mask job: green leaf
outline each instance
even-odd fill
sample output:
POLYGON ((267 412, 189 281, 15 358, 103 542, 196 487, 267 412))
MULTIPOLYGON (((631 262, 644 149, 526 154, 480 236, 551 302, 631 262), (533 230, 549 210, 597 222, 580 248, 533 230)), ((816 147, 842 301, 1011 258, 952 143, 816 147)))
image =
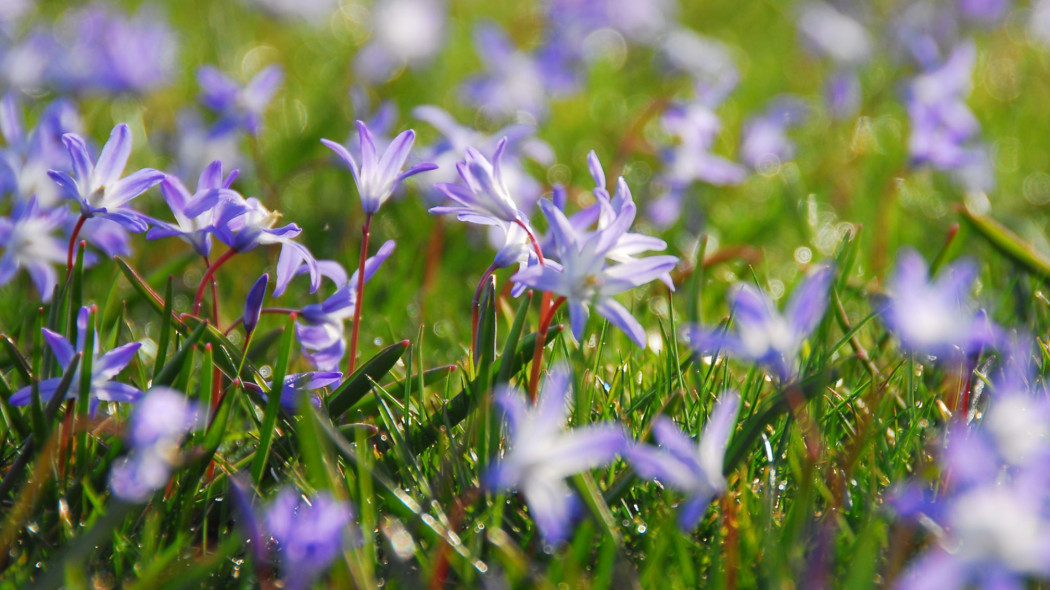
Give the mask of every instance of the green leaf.
POLYGON ((382 378, 393 368, 409 346, 409 340, 403 340, 382 350, 361 366, 329 396, 328 403, 329 413, 334 420, 347 411, 371 390, 373 382, 382 378))
POLYGON ((1050 261, 1037 252, 1031 245, 993 219, 964 207, 960 212, 973 228, 1003 254, 1011 259, 1045 282, 1050 278, 1050 261))
POLYGON ((270 451, 277 420, 281 405, 281 393, 292 347, 294 331, 294 315, 289 317, 282 336, 280 352, 277 359, 272 379, 272 385, 269 392, 262 425, 259 432, 260 436, 259 444, 254 454, 251 471, 253 480, 257 486, 261 484, 270 451))

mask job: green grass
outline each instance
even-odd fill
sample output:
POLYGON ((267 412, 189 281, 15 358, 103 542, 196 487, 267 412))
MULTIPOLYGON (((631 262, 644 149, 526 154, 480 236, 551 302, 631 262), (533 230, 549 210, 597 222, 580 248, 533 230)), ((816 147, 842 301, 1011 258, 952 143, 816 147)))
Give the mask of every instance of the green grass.
MULTIPOLYGON (((693 531, 679 531, 674 517, 682 494, 636 477, 624 460, 571 479, 588 510, 564 546, 545 548, 520 495, 481 490, 478 477, 500 452, 500 420, 490 394, 501 383, 525 387, 539 313, 539 293, 523 306, 503 291, 511 273, 502 270, 484 315, 481 358, 471 357, 470 299, 491 253, 483 234, 450 219, 434 218, 413 187, 374 219, 372 244, 397 239, 396 252, 366 289, 361 371, 318 409, 306 405, 294 414, 267 404, 240 383, 308 369, 280 316, 264 316, 248 351, 237 331, 228 340, 210 328, 171 319, 188 308, 204 266, 180 243, 135 241, 128 271, 110 260, 77 274, 55 303, 41 307, 24 275, 0 289, 0 587, 250 588, 273 583, 274 572, 253 560, 236 525, 228 488, 235 473, 250 476, 261 507, 283 486, 329 491, 354 505, 365 543, 346 551, 327 575, 329 587, 377 587, 661 588, 838 587, 865 588, 886 586, 930 540, 920 529, 895 519, 886 502, 895 482, 938 474, 934 458, 961 378, 954 371, 905 356, 873 313, 899 247, 915 247, 928 259, 974 257, 982 271, 975 297, 997 323, 1044 335, 1048 329, 1046 205, 1033 191, 1049 165, 1046 51, 1029 45, 1012 23, 977 36, 982 56, 969 102, 997 156, 997 187, 986 213, 963 213, 966 197, 942 173, 907 169, 907 118, 898 93, 908 66, 881 58, 861 71, 865 98, 859 119, 838 123, 819 113, 794 133, 799 156, 770 177, 756 175, 737 188, 692 188, 683 220, 662 234, 684 271, 675 294, 657 284, 620 297, 651 334, 645 350, 595 315, 579 344, 564 330, 554 332, 543 362, 569 364, 575 379, 572 425, 615 420, 646 441, 653 418, 664 413, 697 436, 715 400, 730 388, 742 394, 741 418, 730 445, 729 488, 693 531), (43 325, 65 334, 79 304, 99 306, 99 347, 134 341, 151 342, 119 378, 144 389, 165 382, 208 405, 216 366, 221 403, 187 441, 171 483, 144 506, 121 505, 107 491, 108 468, 124 452, 128 407, 104 406, 93 419, 72 404, 13 408, 9 394, 36 379, 61 375, 39 333, 43 325), (828 312, 803 354, 806 403, 791 412, 779 384, 745 362, 694 358, 676 334, 687 321, 719 322, 730 314, 725 295, 737 280, 789 294, 808 268, 800 249, 838 267, 828 312), (984 82, 1009 61, 1016 91, 1006 94, 984 82)), ((194 68, 212 62, 244 79, 266 63, 281 63, 289 76, 269 112, 253 164, 237 185, 305 228, 301 240, 317 255, 356 268, 362 218, 349 170, 330 164, 319 137, 342 139, 352 130, 349 63, 366 34, 359 23, 338 16, 319 30, 279 23, 239 3, 190 1, 162 7, 183 38, 177 82, 161 92, 138 98, 85 98, 81 103, 90 136, 101 140, 116 121, 137 121, 150 143, 137 143, 132 165, 171 166, 164 138, 172 131, 176 109, 195 100, 194 68)), ((689 83, 655 68, 653 51, 631 46, 624 64, 597 62, 581 94, 557 101, 537 134, 551 144, 576 203, 590 202, 585 152, 595 148, 612 173, 625 172, 641 208, 654 196, 648 180, 659 165, 652 139, 659 135, 648 109, 660 100, 689 96, 689 83)), ((725 126, 715 151, 733 155, 744 119, 782 91, 815 97, 828 69, 800 48, 788 10, 769 3, 710 2, 682 8, 682 21, 735 47, 742 64, 743 83, 719 111, 725 126)), ((414 105, 439 104, 468 125, 480 122, 456 97, 455 86, 479 64, 469 40, 473 15, 495 13, 488 3, 453 1, 448 45, 434 64, 371 89, 373 99, 393 100, 401 110, 400 127, 414 126, 423 145, 437 135, 407 114, 414 105)), ((219 271, 222 327, 238 317, 247 287, 277 260, 274 252, 259 248, 219 271)), ((495 16, 529 44, 535 13, 523 8, 495 16)), ((299 306, 321 300, 297 282, 279 305, 299 306)), ((164 215, 160 197, 153 193, 136 202, 158 217, 164 215)), ((543 182, 554 173, 532 164, 528 170, 543 182)))

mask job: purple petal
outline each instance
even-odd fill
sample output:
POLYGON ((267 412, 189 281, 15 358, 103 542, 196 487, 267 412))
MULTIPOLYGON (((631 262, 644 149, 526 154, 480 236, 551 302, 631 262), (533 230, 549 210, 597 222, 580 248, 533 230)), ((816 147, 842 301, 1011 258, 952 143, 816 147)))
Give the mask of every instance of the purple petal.
POLYGON ((735 428, 737 414, 740 402, 740 395, 734 391, 724 393, 723 397, 714 408, 703 431, 699 445, 699 452, 700 466, 711 482, 722 481, 723 462, 729 438, 735 428))
POLYGON ((544 471, 558 477, 563 477, 591 469, 609 462, 622 452, 626 444, 627 439, 622 427, 611 424, 575 428, 561 435, 558 440, 558 452, 543 463, 544 471))
POLYGON ((796 334, 800 337, 805 337, 814 330, 824 315, 829 301, 828 291, 834 276, 833 268, 829 266, 819 270, 804 281, 793 294, 787 308, 786 312, 796 334))
POLYGON ((356 161, 350 152, 342 144, 326 139, 321 139, 321 142, 327 147, 335 152, 345 162, 352 172, 356 182, 360 183, 360 170, 356 161))
POLYGON ((572 524, 578 512, 575 497, 563 481, 536 478, 526 481, 523 486, 522 492, 528 505, 532 517, 546 542, 553 545, 558 544, 567 539, 572 529, 572 524))
POLYGON ((91 182, 94 166, 92 159, 84 140, 77 135, 72 133, 68 133, 62 136, 62 140, 68 151, 72 161, 73 171, 77 178, 87 186, 91 182))
POLYGON ((378 163, 378 170, 377 174, 380 178, 391 179, 396 178, 408 157, 412 146, 415 140, 415 132, 412 130, 406 130, 398 135, 387 148, 378 163))
POLYGON ((74 348, 66 338, 46 328, 42 328, 42 333, 45 340, 55 355, 56 360, 63 369, 68 366, 75 353, 74 348))
POLYGON ((244 328, 248 332, 252 332, 257 324, 260 316, 266 289, 268 285, 269 277, 269 273, 264 273, 253 285, 247 296, 244 311, 242 315, 244 328))
POLYGON ((91 180, 94 187, 109 187, 117 182, 126 167, 132 147, 131 143, 130 130, 126 124, 118 124, 112 131, 109 139, 104 146, 98 160, 95 175, 91 180))
POLYGON ((711 502, 713 495, 701 493, 691 498, 684 504, 680 507, 677 521, 680 528, 684 531, 691 531, 696 528, 711 502))
POLYGON ((93 375, 100 376, 111 379, 117 375, 125 366, 131 362, 141 346, 141 342, 132 342, 112 349, 104 354, 94 361, 92 368, 93 375))
POLYGON ((109 186, 106 194, 105 205, 108 208, 120 207, 129 201, 140 195, 153 186, 163 181, 166 176, 163 172, 147 168, 137 171, 109 186))
POLYGON ((630 337, 632 341, 640 347, 644 348, 646 345, 646 335, 644 329, 640 324, 623 305, 616 301, 611 299, 606 299, 598 304, 596 308, 598 312, 630 337))

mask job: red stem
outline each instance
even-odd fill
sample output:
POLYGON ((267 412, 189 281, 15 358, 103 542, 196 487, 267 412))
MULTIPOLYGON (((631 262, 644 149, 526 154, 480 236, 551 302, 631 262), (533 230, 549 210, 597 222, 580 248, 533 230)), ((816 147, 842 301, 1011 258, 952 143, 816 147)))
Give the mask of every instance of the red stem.
POLYGON ((203 296, 205 290, 217 270, 238 252, 233 249, 229 249, 218 259, 212 264, 208 268, 203 276, 196 292, 193 304, 193 315, 199 315, 203 296))
POLYGON ((73 268, 75 251, 76 251, 76 240, 84 224, 88 217, 82 214, 79 218, 74 228, 69 242, 67 260, 67 275, 71 273, 73 268))
POLYGON ((555 313, 561 305, 565 301, 565 297, 560 296, 555 300, 553 304, 550 304, 550 293, 545 291, 542 298, 541 309, 545 310, 542 314, 538 328, 536 344, 533 357, 529 385, 530 400, 535 403, 537 395, 537 390, 542 361, 543 351, 545 346, 546 336, 555 313))
POLYGON ((358 269, 357 295, 351 332, 351 340, 350 344, 347 375, 352 375, 356 365, 356 357, 360 323, 363 305, 367 255, 370 235, 370 228, 372 216, 368 214, 362 227, 363 238, 358 269))
POLYGON ((545 259, 539 244, 533 233, 531 231, 521 220, 515 220, 515 223, 521 227, 525 231, 534 250, 538 258, 539 263, 541 266, 545 266, 545 259))

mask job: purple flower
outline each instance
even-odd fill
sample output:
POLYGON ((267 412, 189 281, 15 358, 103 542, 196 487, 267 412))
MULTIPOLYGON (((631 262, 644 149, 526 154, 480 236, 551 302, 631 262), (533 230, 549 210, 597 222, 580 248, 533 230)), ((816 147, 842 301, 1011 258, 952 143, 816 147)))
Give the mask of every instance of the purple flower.
POLYGON ((244 329, 249 333, 253 332, 259 320, 265 295, 265 292, 268 285, 269 277, 269 273, 264 273, 253 285, 249 291, 246 300, 243 314, 242 315, 244 329))
POLYGON ((702 182, 717 186, 725 186, 739 184, 747 178, 747 171, 744 167, 721 156, 711 153, 716 138, 721 129, 721 122, 706 98, 701 96, 695 101, 685 105, 672 106, 661 118, 661 125, 667 133, 678 140, 677 144, 663 151, 662 156, 666 164, 658 180, 669 189, 665 195, 651 204, 648 211, 654 223, 661 226, 669 226, 678 218, 684 193, 694 182, 702 182))
POLYGON ((688 501, 680 508, 678 523, 683 530, 689 531, 694 529, 712 500, 726 491, 727 483, 723 474, 723 464, 728 441, 734 429, 740 398, 736 392, 727 392, 712 411, 698 446, 670 418, 659 416, 653 424, 653 432, 661 447, 657 448, 643 444, 628 446, 624 454, 636 472, 643 477, 655 479, 688 495, 688 501))
POLYGON ((239 83, 214 67, 206 66, 199 68, 197 72, 197 79, 202 91, 200 98, 201 103, 219 115, 220 119, 213 132, 220 134, 226 129, 239 128, 253 135, 257 135, 260 129, 263 114, 283 80, 284 76, 283 69, 276 65, 271 65, 257 73, 243 88, 239 83))
POLYGON ((94 5, 79 9, 67 11, 58 27, 59 36, 58 43, 64 49, 52 58, 50 76, 59 86, 84 91, 132 92, 143 93, 168 83, 175 71, 177 48, 176 35, 164 21, 144 9, 131 17, 117 13, 101 5, 94 5))
POLYGON ((783 315, 778 312, 774 304, 766 294, 749 284, 739 285, 731 295, 735 332, 729 333, 722 329, 711 331, 699 326, 686 327, 686 332, 693 348, 698 352, 724 352, 771 367, 782 381, 788 381, 797 377, 796 361, 804 341, 817 326, 824 315, 828 302, 828 292, 834 273, 832 267, 824 266, 808 277, 794 292, 783 315))
POLYGON ((387 147, 382 156, 378 156, 375 142, 367 126, 361 121, 357 121, 361 150, 361 158, 360 165, 345 147, 331 140, 323 139, 321 141, 343 159, 353 174, 366 216, 373 216, 389 198, 403 180, 416 174, 437 168, 434 164, 428 163, 417 164, 402 172, 401 170, 405 163, 415 139, 414 131, 408 130, 401 133, 387 147))
POLYGON ((306 247, 294 241, 303 230, 293 223, 280 227, 274 227, 280 216, 279 212, 269 210, 256 198, 243 199, 235 190, 208 191, 203 199, 195 200, 187 206, 184 212, 188 217, 196 217, 214 206, 219 208, 211 213, 214 217, 210 229, 213 235, 236 252, 246 252, 262 245, 282 245, 277 263, 274 296, 280 296, 294 277, 305 267, 311 279, 311 293, 316 291, 320 286, 322 276, 316 259, 306 247))
POLYGON ((627 202, 607 227, 586 235, 581 235, 560 210, 548 201, 540 201, 541 207, 549 221, 560 268, 553 265, 535 266, 521 270, 512 277, 513 281, 565 297, 569 309, 572 331, 577 340, 581 340, 589 313, 589 306, 594 306, 598 313, 622 330, 639 346, 645 346, 645 331, 629 311, 612 296, 662 277, 678 263, 675 256, 654 256, 608 266, 605 259, 626 233, 634 219, 636 210, 633 204, 627 202))
POLYGON ((26 200, 35 197, 43 208, 55 207, 63 197, 62 192, 46 172, 51 169, 71 171, 69 153, 61 141, 62 134, 79 132, 82 126, 76 106, 70 101, 63 99, 55 100, 46 107, 40 117, 35 128, 27 132, 24 127, 20 104, 16 95, 8 93, 0 104, 0 127, 7 145, 0 151, 0 191, 12 193, 17 199, 26 200))
POLYGON ((535 406, 529 406, 519 391, 504 389, 497 393, 496 400, 505 415, 510 442, 503 457, 483 475, 484 486, 492 490, 517 489, 523 494, 532 516, 546 543, 556 544, 568 539, 577 501, 565 481, 565 477, 608 463, 623 450, 626 440, 625 433, 620 426, 613 424, 593 425, 569 430, 565 429, 570 403, 570 376, 563 367, 550 374, 542 386, 535 406))
POLYGON ((502 138, 498 144, 491 164, 478 150, 467 147, 465 160, 455 165, 463 184, 442 183, 437 185, 438 190, 457 203, 458 206, 432 207, 429 212, 436 214, 455 214, 459 220, 482 225, 492 225, 506 229, 509 224, 523 224, 527 226, 528 218, 518 207, 507 188, 503 178, 501 164, 502 156, 507 144, 506 138, 502 138))
MULTIPOLYGON (((900 516, 914 519, 930 529, 934 537, 934 544, 912 563, 898 582, 898 588, 962 588, 966 587, 1001 588, 1024 587, 1024 579, 1050 579, 1050 513, 1046 500, 1050 484, 1050 454, 1045 435, 1026 442, 1028 460, 1016 463, 1011 456, 1015 442, 1023 434, 1014 432, 1005 448, 997 432, 989 436, 982 430, 989 425, 987 420, 976 429, 958 420, 950 429, 940 461, 949 478, 938 487, 937 495, 924 493, 913 484, 896 504, 900 516)), ((1045 391, 1031 396, 1031 406, 1042 405, 1041 415, 1015 416, 1010 421, 1017 427, 1046 417, 1045 391)), ((1006 412, 1029 411, 1015 406, 1006 412)), ((1002 400, 997 398, 990 401, 993 408, 1002 400)))
MULTIPOLYGON (((354 272, 350 279, 331 296, 322 303, 306 305, 299 313, 299 319, 296 323, 296 334, 302 346, 304 356, 321 371, 331 371, 337 369, 346 352, 347 345, 344 332, 344 322, 353 316, 357 302, 357 275, 359 270, 354 272)), ((365 281, 369 281, 394 249, 395 241, 387 241, 377 252, 375 256, 368 259, 365 264, 365 281)))
POLYGON ((176 220, 174 224, 151 218, 152 227, 148 230, 147 239, 151 240, 176 236, 191 244, 200 256, 209 257, 212 245, 212 235, 217 227, 223 226, 236 217, 246 212, 243 197, 229 188, 239 173, 236 169, 223 178, 221 161, 216 160, 202 171, 198 180, 196 193, 192 194, 177 177, 168 174, 160 184, 162 194, 176 220))
POLYGON ((971 87, 971 74, 977 58, 976 45, 971 41, 959 45, 943 63, 914 78, 908 87, 905 99, 912 127, 909 139, 909 150, 913 166, 928 165, 935 169, 950 171, 968 190, 990 190, 994 180, 988 154, 976 141, 980 130, 978 121, 964 101, 971 87))
POLYGON ((750 119, 745 126, 740 153, 741 160, 756 171, 779 168, 780 164, 790 161, 794 157, 795 145, 787 136, 787 130, 800 124, 807 116, 808 106, 799 99, 788 97, 780 97, 765 112, 750 119))
POLYGON ((113 494, 125 502, 140 503, 148 501, 153 493, 165 486, 178 459, 178 448, 183 435, 198 426, 201 417, 195 404, 178 391, 164 387, 157 387, 146 393, 132 414, 128 438, 131 446, 131 452, 116 462, 111 468, 109 483, 113 494))
POLYGON ((405 66, 416 67, 429 62, 441 49, 444 43, 447 16, 445 3, 440 0, 387 0, 373 5, 372 16, 372 37, 368 44, 361 48, 355 59, 355 69, 368 81, 381 82, 389 78, 405 66))
POLYGON ((977 353, 984 347, 995 346, 999 339, 998 330, 983 314, 978 313, 967 304, 972 283, 976 277, 977 269, 971 261, 961 261, 947 266, 936 281, 930 282, 926 263, 918 253, 910 249, 904 249, 898 255, 897 266, 889 285, 890 296, 880 310, 883 320, 900 341, 904 350, 945 360, 955 359, 977 353))
POLYGON ((57 282, 57 274, 53 266, 66 260, 66 248, 54 233, 63 223, 69 214, 66 209, 41 210, 34 196, 27 201, 16 201, 10 218, 0 217, 0 286, 8 283, 20 268, 26 268, 44 303, 50 301, 57 282))
POLYGON ((513 124, 502 128, 491 135, 484 134, 474 129, 461 125, 445 111, 435 106, 423 105, 413 109, 413 115, 435 127, 444 137, 429 148, 425 156, 426 160, 436 162, 438 170, 420 179, 424 186, 433 189, 423 192, 430 200, 439 201, 446 197, 436 189, 440 184, 460 180, 457 163, 467 158, 466 150, 472 147, 483 155, 492 154, 493 161, 499 144, 505 137, 507 141, 500 157, 500 172, 502 181, 519 209, 527 214, 544 191, 544 187, 529 175, 523 168, 523 158, 527 158, 543 166, 548 166, 554 163, 553 151, 548 144, 535 137, 535 124, 513 124))
POLYGON ((83 139, 75 134, 67 134, 62 137, 71 158, 75 179, 66 172, 51 170, 49 174, 65 193, 67 197, 79 202, 83 218, 97 216, 117 222, 130 231, 137 232, 147 231, 148 225, 142 215, 126 206, 128 202, 163 180, 165 175, 159 171, 147 168, 136 171, 121 179, 131 151, 131 137, 128 125, 120 124, 113 129, 95 164, 83 139))
MULTIPOLYGON (((598 202, 593 207, 597 210, 596 231, 603 231, 612 226, 618 217, 627 211, 627 207, 635 207, 631 191, 623 177, 618 177, 615 195, 610 196, 607 189, 604 170, 594 150, 588 154, 588 167, 597 187, 592 191, 598 202)), ((606 259, 621 263, 633 263, 638 260, 637 255, 645 252, 662 251, 667 248, 666 242, 658 238, 638 233, 626 232, 620 236, 606 254, 606 259)), ((571 218, 572 225, 579 229, 585 228, 593 215, 585 210, 581 215, 571 218)), ((668 272, 658 278, 672 291, 676 290, 668 272)))
POLYGON ((466 99, 479 107, 486 116, 495 119, 511 118, 520 113, 524 113, 534 118, 543 116, 548 108, 549 97, 566 94, 565 76, 560 73, 556 63, 545 63, 535 56, 516 49, 504 31, 494 24, 486 23, 475 28, 475 46, 486 72, 467 81, 462 91, 466 99))
POLYGON ((303 497, 294 488, 286 487, 276 497, 266 512, 265 521, 266 530, 276 541, 284 571, 285 587, 293 590, 310 587, 316 578, 323 573, 348 544, 348 539, 353 536, 347 530, 354 517, 350 505, 333 497, 328 491, 322 491, 309 498, 303 497))
MULTIPOLYGON (((89 394, 92 414, 100 401, 119 402, 135 402, 141 397, 142 392, 133 386, 117 382, 113 380, 133 359, 141 345, 138 341, 122 345, 100 355, 99 348, 101 343, 96 335, 94 339, 95 345, 92 350, 91 374, 89 394)), ((76 353, 84 352, 87 330, 94 329, 90 325, 92 311, 82 306, 77 317, 77 340, 75 348, 66 338, 46 328, 42 329, 44 339, 54 354, 59 365, 65 370, 76 353)), ((55 394, 62 377, 56 377, 43 380, 38 384, 41 400, 46 402, 55 394)), ((32 395, 32 386, 26 386, 13 394, 8 401, 15 406, 29 405, 32 395)), ((77 365, 77 371, 73 381, 73 385, 66 394, 67 399, 77 398, 77 392, 82 364, 77 365)))
POLYGON ((849 15, 844 14, 831 5, 821 2, 808 2, 802 8, 798 16, 797 27, 807 45, 817 52, 830 58, 839 65, 854 67, 863 63, 870 57, 873 47, 872 40, 863 25, 849 15))
MULTIPOLYGON (((342 373, 338 371, 315 371, 311 372, 288 374, 284 379, 280 393, 282 406, 291 411, 295 410, 299 401, 300 394, 307 391, 315 391, 339 382, 342 377, 342 373)), ((316 406, 320 406, 320 398, 316 395, 312 395, 309 400, 316 406)))

